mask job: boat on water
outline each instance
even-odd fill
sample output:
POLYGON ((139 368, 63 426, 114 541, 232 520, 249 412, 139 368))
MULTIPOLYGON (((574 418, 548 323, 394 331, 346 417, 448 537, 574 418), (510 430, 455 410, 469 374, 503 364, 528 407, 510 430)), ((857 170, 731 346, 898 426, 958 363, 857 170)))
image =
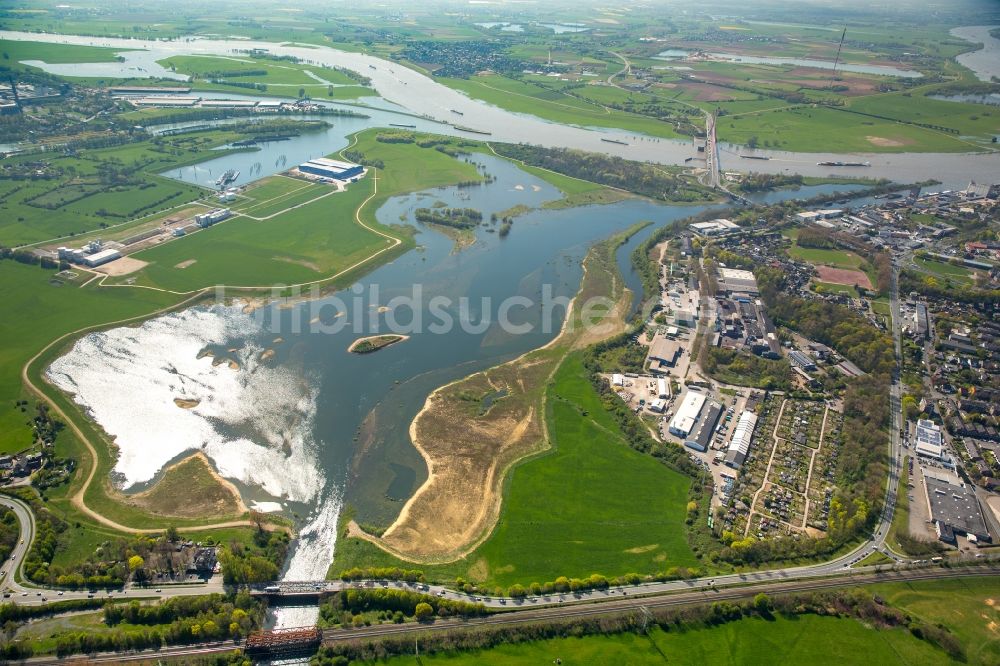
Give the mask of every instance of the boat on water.
POLYGON ((464 116, 464 113, 455 109, 450 109, 451 112, 460 116, 464 116))
POLYGON ((628 143, 620 140, 615 139, 603 138, 602 136, 601 141, 620 145, 625 145, 625 146, 629 145, 628 143))
POLYGON ((871 162, 854 162, 832 161, 822 161, 817 163, 817 165, 822 166, 849 167, 871 167, 871 162))
POLYGON ((390 123, 389 125, 393 127, 402 128, 408 128, 412 129, 417 127, 413 124, 408 124, 390 123))
POLYGON ((220 176, 216 181, 216 185, 220 187, 224 187, 238 179, 240 171, 233 169, 229 169, 220 176))
POLYGON ((770 160, 771 158, 767 156, 749 155, 740 155, 740 157, 745 159, 766 160, 770 160))

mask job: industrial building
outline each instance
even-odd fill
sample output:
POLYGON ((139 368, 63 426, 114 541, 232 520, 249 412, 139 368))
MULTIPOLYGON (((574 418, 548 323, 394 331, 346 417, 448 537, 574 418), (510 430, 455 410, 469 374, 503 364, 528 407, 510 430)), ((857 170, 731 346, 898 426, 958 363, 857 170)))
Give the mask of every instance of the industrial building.
POLYGON ((797 350, 794 350, 789 352, 788 356, 792 363, 803 370, 809 372, 817 370, 817 367, 814 361, 808 356, 802 352, 797 350))
POLYGON ((669 425, 669 432, 681 438, 686 438, 690 433, 697 422, 706 401, 706 395, 697 391, 688 391, 672 420, 669 425))
POLYGON ((134 105, 139 106, 174 107, 193 107, 201 101, 201 97, 187 96, 163 95, 150 96, 137 98, 130 100, 134 105))
POLYGON ((704 237, 726 235, 740 230, 739 226, 730 220, 722 218, 717 219, 705 222, 695 222, 690 224, 689 227, 693 232, 704 237))
POLYGON ((681 354, 681 344, 677 341, 662 337, 656 337, 649 351, 650 370, 654 372, 667 373, 669 369, 674 367, 681 354))
POLYGON ((303 173, 328 178, 339 180, 348 180, 362 174, 363 170, 363 166, 355 164, 323 158, 317 158, 299 165, 298 170, 303 173))
POLYGON ((958 485, 926 475, 924 479, 929 513, 939 540, 949 543, 955 543, 957 535, 964 535, 972 542, 990 542, 991 538, 975 493, 965 485, 958 485))
POLYGON ((721 267, 718 270, 717 289, 717 293, 728 294, 742 294, 755 295, 759 293, 755 277, 751 271, 721 267))
POLYGON ((181 87, 138 86, 112 86, 108 89, 110 94, 124 96, 135 95, 166 94, 181 95, 189 93, 191 89, 189 86, 181 87))
POLYGON ((708 451, 707 450, 722 412, 722 406, 718 403, 714 402, 710 402, 701 419, 696 430, 691 433, 689 437, 685 439, 685 445, 695 450, 702 452, 708 451))
POLYGON ((63 247, 58 248, 58 255, 60 259, 93 268, 117 259, 123 255, 116 249, 105 249, 101 240, 94 240, 87 244, 84 248, 78 249, 63 247))
POLYGON ((726 455, 724 463, 731 468, 737 469, 742 466, 748 454, 757 420, 757 415, 750 411, 743 411, 740 416, 726 455))
POLYGON ((229 208, 223 209, 216 209, 207 213, 196 215, 195 220, 198 225, 203 228, 207 228, 230 217, 232 213, 229 208))

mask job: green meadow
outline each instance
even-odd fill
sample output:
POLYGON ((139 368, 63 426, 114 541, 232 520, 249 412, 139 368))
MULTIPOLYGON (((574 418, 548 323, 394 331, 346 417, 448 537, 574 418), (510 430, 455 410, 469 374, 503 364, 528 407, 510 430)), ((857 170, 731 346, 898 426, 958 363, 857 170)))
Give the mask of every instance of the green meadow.
POLYGON ((466 558, 446 565, 416 565, 395 559, 366 541, 355 538, 340 538, 331 574, 356 566, 397 566, 422 569, 429 579, 449 581, 459 576, 475 582, 501 586, 552 581, 559 576, 584 577, 596 573, 611 577, 629 573, 650 574, 676 566, 698 566, 698 561, 687 544, 685 520, 689 478, 630 448, 601 404, 579 357, 571 355, 560 367, 546 392, 547 420, 552 448, 542 455, 520 463, 508 477, 500 521, 487 540, 466 558))

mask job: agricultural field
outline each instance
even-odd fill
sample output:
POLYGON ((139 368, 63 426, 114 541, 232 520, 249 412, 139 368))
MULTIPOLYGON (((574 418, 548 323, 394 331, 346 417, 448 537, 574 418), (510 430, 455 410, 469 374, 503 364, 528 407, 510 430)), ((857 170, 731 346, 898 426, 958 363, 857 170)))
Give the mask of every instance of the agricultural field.
POLYGON ((295 98, 302 94, 317 98, 349 99, 365 96, 376 96, 375 91, 363 85, 343 72, 327 67, 239 55, 231 57, 201 56, 175 56, 159 61, 164 67, 191 77, 191 86, 197 90, 226 91, 237 93, 260 95, 271 95, 295 98), (256 89, 247 89, 246 84, 259 84, 256 89))
POLYGON ((698 628, 666 632, 656 626, 645 634, 631 633, 565 638, 504 645, 485 651, 453 652, 391 658, 377 663, 398 666, 416 664, 450 666, 462 666, 485 663, 501 663, 513 666, 558 663, 569 665, 603 663, 635 664, 692 663, 767 665, 778 663, 820 663, 900 665, 960 663, 951 660, 943 652, 916 638, 904 629, 878 630, 853 619, 806 615, 790 619, 779 617, 771 622, 757 618, 741 620, 710 628, 698 628))
POLYGON ((112 62, 116 59, 116 54, 124 50, 98 47, 4 40, 0 40, 0 56, 3 66, 16 70, 36 69, 21 62, 27 60, 32 61, 36 60, 52 64, 112 62))
POLYGON ((157 175, 167 170, 203 159, 206 152, 240 137, 235 131, 211 131, 82 151, 77 154, 57 154, 40 158, 36 155, 16 156, 4 161, 4 178, 0 180, 0 244, 9 246, 67 237, 116 226, 202 198, 208 194, 206 189, 157 175))
POLYGON ((438 81, 465 93, 469 96, 517 113, 531 114, 550 121, 585 126, 616 128, 662 138, 675 138, 679 136, 674 130, 672 125, 650 117, 607 108, 593 91, 605 91, 617 100, 624 99, 626 93, 615 88, 600 88, 593 86, 573 89, 573 96, 558 90, 562 85, 557 82, 542 85, 528 81, 522 81, 494 74, 472 76, 468 79, 439 78, 438 81))

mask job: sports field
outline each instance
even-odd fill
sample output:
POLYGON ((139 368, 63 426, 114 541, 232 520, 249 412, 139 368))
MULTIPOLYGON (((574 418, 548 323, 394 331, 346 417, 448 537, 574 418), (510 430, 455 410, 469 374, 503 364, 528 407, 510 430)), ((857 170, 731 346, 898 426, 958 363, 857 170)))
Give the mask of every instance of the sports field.
POLYGON ((792 258, 814 264, 820 264, 837 268, 856 269, 861 267, 863 260, 860 256, 850 251, 821 248, 801 247, 796 244, 789 248, 788 253, 792 258))
POLYGON ((957 266, 947 262, 925 257, 915 257, 914 262, 916 265, 928 272, 944 278, 950 279, 967 286, 973 284, 973 272, 962 266, 957 266))

